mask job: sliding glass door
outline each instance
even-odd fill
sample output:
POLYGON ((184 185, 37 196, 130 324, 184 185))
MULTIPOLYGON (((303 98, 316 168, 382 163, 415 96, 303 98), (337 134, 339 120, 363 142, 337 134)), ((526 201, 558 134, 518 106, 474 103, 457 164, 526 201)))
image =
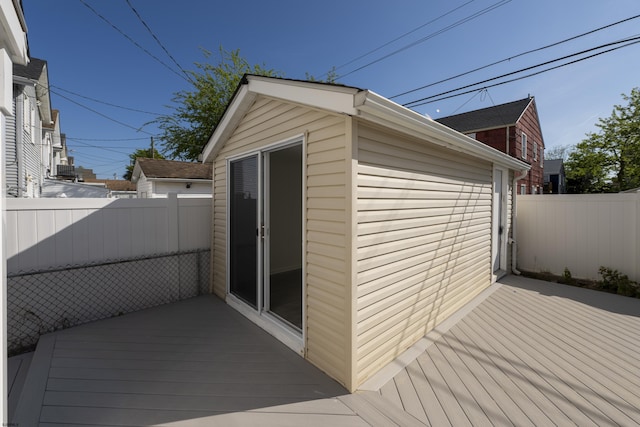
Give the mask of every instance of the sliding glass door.
POLYGON ((256 234, 259 229, 258 216, 258 191, 259 187, 258 178, 258 156, 254 155, 240 160, 230 162, 229 221, 230 240, 229 245, 230 271, 230 293, 256 308, 258 303, 257 288, 256 284, 258 273, 258 241, 256 234))
POLYGON ((302 212, 302 145, 298 143, 264 151, 229 163, 229 229, 230 293, 253 307, 261 315, 266 313, 273 318, 297 330, 302 329, 302 243, 303 239, 302 212))

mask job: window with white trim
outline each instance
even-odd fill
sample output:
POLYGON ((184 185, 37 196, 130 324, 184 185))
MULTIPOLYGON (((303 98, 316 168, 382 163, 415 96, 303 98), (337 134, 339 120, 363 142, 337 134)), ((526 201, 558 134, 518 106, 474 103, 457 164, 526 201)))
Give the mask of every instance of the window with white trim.
POLYGON ((544 147, 542 146, 540 146, 540 166, 543 167, 544 163, 544 147))
POLYGON ((523 159, 526 159, 527 157, 527 135, 523 132, 521 135, 521 155, 523 159))
POLYGON ((533 161, 537 161, 538 159, 538 145, 535 141, 533 144, 533 161))
POLYGON ((520 189, 520 194, 522 195, 526 194, 526 186, 525 184, 521 184, 520 189))

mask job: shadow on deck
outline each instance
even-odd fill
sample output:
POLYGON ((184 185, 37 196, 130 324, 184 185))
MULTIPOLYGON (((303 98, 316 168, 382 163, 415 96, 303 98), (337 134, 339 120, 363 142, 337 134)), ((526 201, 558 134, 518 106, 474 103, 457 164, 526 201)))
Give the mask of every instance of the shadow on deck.
POLYGON ((345 389, 214 296, 203 296, 73 328, 43 336, 33 357, 12 422, 25 426, 84 425, 112 425, 223 426, 234 425, 283 426, 338 426, 550 425, 640 425, 640 300, 512 276, 508 276, 479 296, 365 384, 359 392, 349 395, 345 389))

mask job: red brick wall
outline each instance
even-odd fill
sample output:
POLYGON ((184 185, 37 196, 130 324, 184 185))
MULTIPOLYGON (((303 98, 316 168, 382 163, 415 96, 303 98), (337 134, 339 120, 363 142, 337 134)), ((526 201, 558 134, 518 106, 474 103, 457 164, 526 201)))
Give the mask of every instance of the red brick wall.
POLYGON ((493 129, 485 131, 476 132, 476 135, 475 139, 500 151, 506 153, 506 132, 505 128, 501 128, 497 129, 493 129))
POLYGON ((531 165, 531 169, 526 178, 523 179, 518 182, 517 193, 521 194, 521 185, 524 184, 526 188, 526 194, 532 194, 532 187, 537 187, 537 194, 541 193, 543 189, 544 178, 543 169, 543 163, 541 159, 544 155, 540 148, 544 146, 542 135, 534 100, 528 107, 523 115, 515 126, 510 126, 508 130, 509 137, 507 142, 507 128, 500 128, 476 132, 475 139, 525 162, 531 165), (522 157, 522 134, 527 134, 527 154, 526 159, 522 157), (537 155, 535 158, 533 154, 535 144, 537 144, 537 155))
POLYGON ((514 131, 515 132, 514 157, 522 160, 531 165, 531 169, 525 179, 518 181, 518 195, 522 184, 526 185, 526 194, 532 194, 532 187, 536 187, 538 194, 542 192, 544 180, 543 165, 542 159, 544 152, 540 149, 544 147, 544 143, 536 109, 535 102, 532 102, 516 125, 514 131), (522 157, 522 136, 523 132, 527 137, 527 151, 526 159, 522 157), (537 146, 537 152, 534 157, 534 147, 537 146))

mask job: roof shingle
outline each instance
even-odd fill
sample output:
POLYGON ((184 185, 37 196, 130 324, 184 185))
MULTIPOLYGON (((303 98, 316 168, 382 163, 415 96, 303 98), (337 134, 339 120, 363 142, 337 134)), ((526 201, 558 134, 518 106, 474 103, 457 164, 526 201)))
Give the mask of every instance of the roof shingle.
POLYGON ((436 119, 436 121, 449 127, 463 133, 478 130, 514 125, 522 115, 534 98, 528 97, 523 99, 495 106, 459 114, 436 119))
POLYGON ((187 162, 168 160, 145 158, 137 158, 136 160, 145 176, 148 178, 162 178, 185 179, 199 179, 212 180, 212 164, 205 163, 187 162))

